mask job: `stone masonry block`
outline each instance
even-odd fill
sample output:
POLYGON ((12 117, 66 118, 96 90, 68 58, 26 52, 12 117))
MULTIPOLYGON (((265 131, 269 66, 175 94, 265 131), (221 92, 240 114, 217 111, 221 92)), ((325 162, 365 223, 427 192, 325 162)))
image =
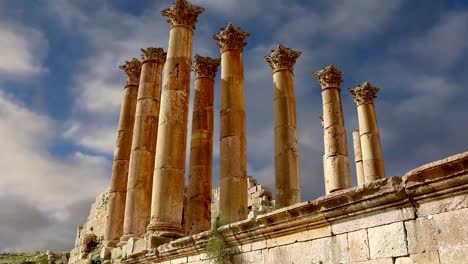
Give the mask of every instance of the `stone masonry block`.
POLYGON ((374 227, 410 219, 414 219, 414 208, 402 208, 400 209, 392 209, 381 211, 377 214, 368 215, 364 216, 359 216, 352 218, 347 218, 346 220, 336 223, 332 224, 332 230, 334 234, 339 234, 347 232, 350 232, 366 228, 374 227))
POLYGON ((363 229, 363 230, 356 231, 348 233, 348 243, 350 262, 355 262, 369 260, 369 246, 367 234, 367 230, 363 229))
POLYGON ((370 259, 376 259, 390 257, 396 257, 403 256, 408 254, 406 236, 403 222, 398 222, 392 224, 371 228, 368 229, 369 248, 370 254, 370 259))

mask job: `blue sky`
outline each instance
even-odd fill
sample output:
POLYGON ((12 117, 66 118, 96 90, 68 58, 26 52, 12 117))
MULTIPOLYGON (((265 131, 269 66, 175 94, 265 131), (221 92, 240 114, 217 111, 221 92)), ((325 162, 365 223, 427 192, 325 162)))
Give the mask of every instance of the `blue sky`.
MULTIPOLYGON (((331 1, 243 0, 192 0, 207 10, 199 16, 194 42, 194 52, 203 56, 219 57, 219 50, 211 36, 231 22, 251 33, 244 51, 248 157, 248 174, 256 177, 262 183, 274 189, 273 152, 273 96, 271 70, 263 58, 279 43, 302 52, 295 67, 300 163, 302 183, 302 200, 309 200, 323 195, 323 134, 320 123, 321 105, 320 86, 312 73, 332 63, 345 73, 342 89, 343 104, 351 161, 353 156, 351 133, 358 126, 355 106, 347 89, 367 81, 381 88, 376 101, 376 107, 388 177, 401 175, 415 167, 468 149, 468 59, 468 3, 464 1, 413 1, 335 0, 331 1)), ((2 152, 0 159, 0 251, 68 250, 73 246, 76 226, 83 222, 97 193, 103 191, 109 183, 118 119, 126 75, 117 67, 133 57, 140 58, 140 47, 167 47, 169 26, 159 10, 169 6, 173 1, 130 1, 0 0, 0 133, 2 152)), ((219 160, 218 127, 220 114, 215 114, 215 136, 214 183, 218 183, 219 160)), ((216 113, 219 113, 219 78, 216 82, 216 113)))

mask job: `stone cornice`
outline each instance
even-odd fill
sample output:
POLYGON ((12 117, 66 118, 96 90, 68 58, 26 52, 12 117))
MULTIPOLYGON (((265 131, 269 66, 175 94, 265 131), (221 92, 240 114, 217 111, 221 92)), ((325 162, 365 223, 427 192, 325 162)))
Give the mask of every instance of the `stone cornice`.
POLYGON ((182 25, 186 26, 192 29, 195 29, 195 25, 198 20, 198 15, 204 11, 204 8, 197 6, 192 4, 186 0, 176 0, 174 4, 173 4, 168 8, 161 11, 161 14, 170 18, 166 21, 173 26, 182 25))
POLYGON ((288 70, 292 72, 293 74, 294 69, 294 65, 297 59, 301 54, 301 52, 292 50, 292 49, 284 47, 283 45, 279 44, 275 50, 272 50, 271 54, 265 57, 266 62, 269 64, 273 71, 274 72, 282 70, 288 70))
POLYGON ((367 104, 372 104, 377 96, 376 96, 379 90, 380 89, 372 85, 368 82, 367 81, 362 84, 357 86, 354 88, 349 89, 349 91, 352 95, 356 105, 367 104))
POLYGON ((230 23, 226 28, 222 28, 220 32, 212 37, 217 40, 217 44, 221 50, 221 52, 232 49, 237 49, 242 52, 247 43, 246 44, 245 39, 251 34, 243 31, 240 27, 236 27, 230 23))
POLYGON ((203 57, 197 54, 195 54, 194 59, 194 61, 192 69, 195 73, 196 78, 200 78, 204 77, 214 79, 217 73, 217 71, 221 61, 222 60, 208 57, 203 57))
POLYGON ((134 58, 130 61, 126 61, 124 65, 119 66, 119 70, 120 69, 124 70, 127 75, 127 85, 139 85, 140 74, 141 72, 141 66, 142 64, 138 59, 134 58))
POLYGON ((314 74, 318 79, 323 90, 324 89, 334 87, 339 88, 341 83, 342 83, 342 76, 345 74, 332 65, 330 65, 325 68, 314 73, 314 74))
POLYGON ((166 59, 166 52, 161 48, 159 48, 149 47, 145 49, 141 49, 142 54, 142 58, 144 62, 149 61, 154 61, 157 63, 159 63, 164 64, 166 59))

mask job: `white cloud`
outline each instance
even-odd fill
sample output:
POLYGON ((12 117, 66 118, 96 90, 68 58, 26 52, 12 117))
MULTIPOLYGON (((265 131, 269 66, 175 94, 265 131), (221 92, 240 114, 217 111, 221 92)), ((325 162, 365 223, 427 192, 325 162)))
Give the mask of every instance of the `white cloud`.
POLYGON ((0 44, 0 75, 4 78, 9 78, 19 79, 24 76, 37 75, 44 72, 46 70, 42 64, 42 60, 46 54, 47 48, 47 41, 42 32, 36 29, 24 26, 20 24, 16 24, 5 21, 0 21, 0 33, 1 37, 0 44))
POLYGON ((47 151, 57 137, 58 123, 46 116, 33 112, 25 107, 9 99, 5 94, 0 92, 0 138, 4 139, 1 147, 4 154, 0 160, 0 169, 3 175, 0 184, 0 193, 19 196, 42 210, 55 211, 63 210, 67 206, 76 201, 93 197, 106 186, 108 180, 106 176, 109 164, 105 159, 80 153, 70 157, 56 157, 47 151))

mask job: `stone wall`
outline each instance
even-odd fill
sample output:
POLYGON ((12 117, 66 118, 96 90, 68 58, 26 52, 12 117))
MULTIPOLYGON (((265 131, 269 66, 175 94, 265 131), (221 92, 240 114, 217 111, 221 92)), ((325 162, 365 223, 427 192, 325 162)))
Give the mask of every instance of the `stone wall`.
POLYGON ((109 196, 109 188, 102 193, 98 194, 94 203, 92 204, 88 218, 84 225, 77 228, 77 236, 75 242, 75 247, 71 250, 69 263, 76 263, 79 259, 83 259, 87 258, 90 253, 99 245, 103 238, 105 230, 105 226, 107 217, 107 207, 109 196))
MULTIPOLYGON (((368 183, 360 187, 343 190, 320 198, 277 210, 218 228, 228 248, 233 249, 232 263, 324 263, 398 264, 416 263, 459 264, 468 263, 468 226, 466 222, 468 218, 468 152, 423 166, 408 173, 403 177, 392 177, 368 183)), ((188 236, 154 248, 147 248, 143 240, 131 241, 121 249, 123 260, 112 260, 116 263, 189 263, 194 264, 210 263, 204 249, 210 237, 210 231, 192 236, 188 236)))
MULTIPOLYGON (((252 217, 257 214, 264 213, 271 210, 275 204, 271 191, 266 187, 258 183, 256 179, 252 176, 248 176, 248 201, 249 217, 252 217)), ((216 188, 213 188, 212 192, 211 213, 212 225, 214 224, 216 219, 219 215, 219 207, 220 187, 216 188)))

